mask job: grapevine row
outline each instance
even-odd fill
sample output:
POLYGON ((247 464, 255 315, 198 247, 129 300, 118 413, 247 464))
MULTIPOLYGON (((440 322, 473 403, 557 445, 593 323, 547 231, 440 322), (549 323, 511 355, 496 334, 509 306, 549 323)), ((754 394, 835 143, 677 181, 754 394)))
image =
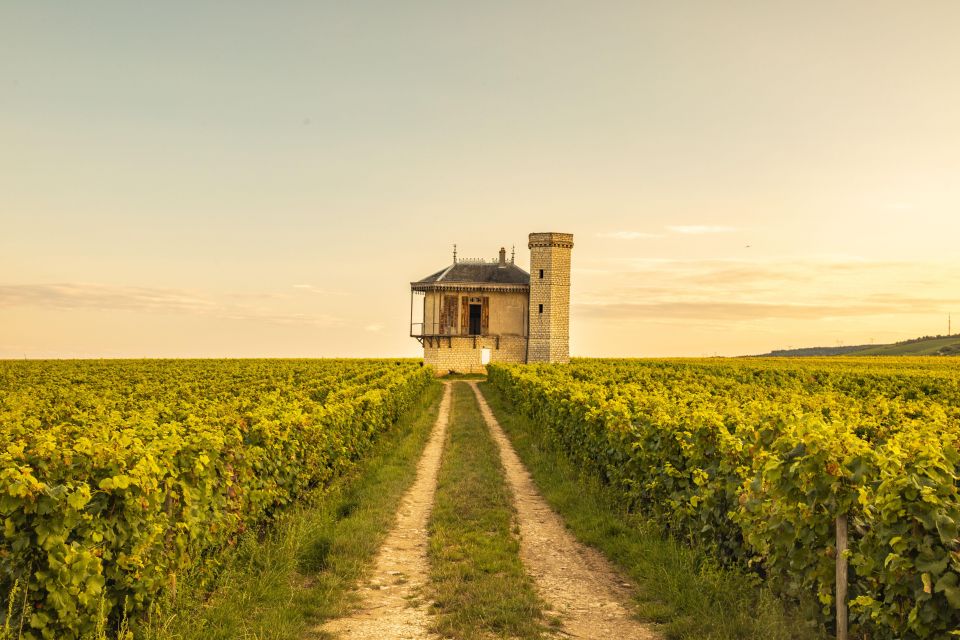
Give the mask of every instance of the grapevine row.
POLYGON ((868 638, 939 638, 960 627, 960 493, 960 375, 955 367, 906 358, 878 361, 575 361, 571 366, 491 366, 490 381, 583 468, 616 488, 630 507, 662 522, 674 535, 707 542, 723 560, 753 567, 767 576, 771 585, 791 595, 813 594, 820 600, 822 621, 833 624, 836 559, 834 523, 842 515, 850 522, 850 630, 868 638))
POLYGON ((202 576, 216 571, 218 550, 234 544, 245 530, 259 526, 306 491, 321 487, 350 467, 420 394, 431 376, 417 361, 250 361, 149 361, 0 363, 0 572, 0 595, 11 593, 15 582, 20 588, 14 615, 25 617, 25 639, 76 638, 95 632, 99 621, 142 615, 164 590, 175 589, 178 574, 188 570, 202 576))

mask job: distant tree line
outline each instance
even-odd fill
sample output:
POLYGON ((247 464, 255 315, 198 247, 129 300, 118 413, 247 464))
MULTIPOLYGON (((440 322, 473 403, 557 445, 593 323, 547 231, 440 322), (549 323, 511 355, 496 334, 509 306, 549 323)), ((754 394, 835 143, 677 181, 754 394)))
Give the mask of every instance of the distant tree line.
POLYGON ((776 349, 763 356, 784 357, 808 357, 825 356, 844 355, 856 351, 869 348, 877 345, 856 345, 852 346, 818 347, 777 350, 776 349))
POLYGON ((903 345, 916 343, 924 341, 948 338, 953 336, 943 335, 938 334, 934 336, 926 336, 900 341, 893 344, 897 345, 903 345))

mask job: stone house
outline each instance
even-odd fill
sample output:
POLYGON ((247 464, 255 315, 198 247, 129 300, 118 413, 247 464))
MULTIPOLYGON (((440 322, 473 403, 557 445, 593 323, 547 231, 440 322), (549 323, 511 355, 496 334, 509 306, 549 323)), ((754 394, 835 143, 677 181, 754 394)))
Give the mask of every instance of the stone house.
POLYGON ((529 234, 530 274, 515 264, 512 256, 507 262, 505 249, 501 248, 497 260, 458 259, 455 252, 452 264, 420 280, 411 283, 411 335, 423 345, 425 363, 434 367, 437 374, 485 372, 485 365, 491 362, 519 363, 569 362, 569 325, 570 259, 573 242, 572 234, 550 232, 529 234))

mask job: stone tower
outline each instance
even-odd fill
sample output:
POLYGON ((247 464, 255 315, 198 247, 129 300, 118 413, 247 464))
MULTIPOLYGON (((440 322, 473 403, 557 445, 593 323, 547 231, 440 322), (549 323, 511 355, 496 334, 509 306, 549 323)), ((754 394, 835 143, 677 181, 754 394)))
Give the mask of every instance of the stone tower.
POLYGON ((547 232, 529 234, 530 264, 529 330, 527 361, 531 363, 540 362, 554 362, 567 363, 569 359, 569 314, 572 234, 547 232))

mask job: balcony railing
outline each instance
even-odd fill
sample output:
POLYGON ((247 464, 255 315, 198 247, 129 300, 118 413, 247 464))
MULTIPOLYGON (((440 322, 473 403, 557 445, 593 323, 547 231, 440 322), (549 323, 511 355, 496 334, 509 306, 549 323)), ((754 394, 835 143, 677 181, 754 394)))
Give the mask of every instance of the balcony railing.
POLYGON ((455 327, 447 327, 435 323, 413 322, 411 325, 410 336, 418 338, 427 337, 444 337, 471 336, 476 334, 463 334, 457 331, 455 327))

